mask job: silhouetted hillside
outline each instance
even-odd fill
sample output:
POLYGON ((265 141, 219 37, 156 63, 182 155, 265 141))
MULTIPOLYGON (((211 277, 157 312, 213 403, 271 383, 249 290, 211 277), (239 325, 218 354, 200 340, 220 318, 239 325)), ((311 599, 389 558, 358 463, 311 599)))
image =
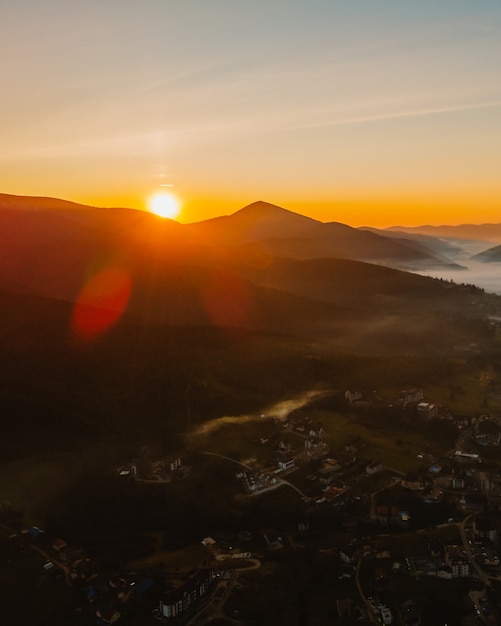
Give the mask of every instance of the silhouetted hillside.
POLYGON ((473 259, 487 263, 496 262, 501 262, 501 245, 499 245, 488 249, 472 257, 473 259))
POLYGON ((356 229, 340 223, 323 223, 271 204, 260 201, 247 206, 231 215, 188 225, 189 232, 200 240, 217 244, 235 244, 259 241, 266 243, 272 255, 294 258, 310 258, 331 257, 373 261, 399 265, 416 266, 425 262, 429 264, 441 265, 451 263, 436 255, 428 248, 415 241, 395 240, 369 231, 356 229))
POLYGON ((272 204, 261 201, 257 201, 243 208, 229 216, 223 216, 196 223, 185 225, 189 232, 194 236, 208 240, 213 244, 236 244, 277 237, 286 239, 302 236, 315 225, 322 223, 312 219, 272 204))
MULTIPOLYGON (((5 421, 2 440, 7 454, 21 454, 42 444, 45 450, 99 440, 125 447, 140 438, 166 440, 193 424, 218 415, 249 413, 296 390, 348 385, 354 374, 360 378, 373 359, 410 357, 427 361, 422 376, 431 375, 430 360, 448 359, 455 344, 488 342, 490 330, 485 317, 493 300, 475 289, 358 261, 329 258, 298 259, 276 258, 268 241, 222 246, 176 223, 141 212, 124 209, 97 209, 56 203, 15 200, 21 204, 0 209, 0 307, 0 368, 3 382, 0 393, 5 421)), ((335 232, 354 244, 383 239, 336 224, 322 224, 259 202, 242 211, 236 219, 247 224, 247 232, 270 232, 285 220, 289 225, 327 233, 335 232)), ((366 378, 372 386, 374 377, 391 374, 379 368, 366 378)), ((392 383, 405 374, 405 366, 391 372, 392 383)))
POLYGON ((463 224, 459 225, 443 225, 439 226, 425 225, 415 227, 393 226, 386 230, 394 230, 411 233, 419 233, 429 235, 435 237, 445 237, 453 239, 476 240, 484 241, 501 242, 501 224, 463 224))

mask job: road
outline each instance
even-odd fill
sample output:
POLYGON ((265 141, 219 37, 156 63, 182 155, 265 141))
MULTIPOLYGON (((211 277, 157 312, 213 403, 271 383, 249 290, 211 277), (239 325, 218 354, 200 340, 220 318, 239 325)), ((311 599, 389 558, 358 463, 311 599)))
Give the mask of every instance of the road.
MULTIPOLYGON (((299 494, 303 498, 310 500, 310 497, 305 494, 298 488, 287 480, 281 478, 276 474, 277 482, 263 489, 261 489, 251 494, 252 495, 259 495, 268 491, 276 489, 282 486, 287 486, 291 488, 299 494)), ((242 462, 227 456, 217 453, 205 451, 202 451, 202 454, 219 458, 229 461, 242 467, 252 472, 255 472, 255 469, 242 462)), ((263 470, 264 472, 267 470, 263 470)))
POLYGON ((467 523, 478 514, 474 513, 464 518, 463 521, 458 524, 463 544, 470 563, 476 570, 481 581, 483 581, 486 587, 491 587, 491 580, 501 581, 501 576, 499 575, 489 574, 484 571, 477 562, 474 556, 467 538, 465 528, 467 523))
POLYGON ((363 559, 364 558, 360 556, 357 562, 355 577, 356 586, 360 597, 364 603, 370 620, 377 625, 379 623, 376 615, 373 611, 371 606, 366 596, 365 595, 360 582, 360 571, 363 559))
MULTIPOLYGON (((62 570, 65 576, 66 586, 72 586, 72 582, 69 568, 63 563, 52 555, 38 546, 29 541, 28 546, 35 551, 42 555, 47 561, 51 561, 54 565, 62 570)), ((2 528, 10 534, 17 534, 18 531, 2 523, 0 526, 2 528)))

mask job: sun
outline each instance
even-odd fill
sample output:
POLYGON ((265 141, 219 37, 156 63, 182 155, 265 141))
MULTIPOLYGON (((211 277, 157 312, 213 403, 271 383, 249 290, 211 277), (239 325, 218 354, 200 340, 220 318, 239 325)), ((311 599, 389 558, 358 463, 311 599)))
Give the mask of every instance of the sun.
POLYGON ((176 219, 180 213, 180 203, 178 199, 175 195, 168 193, 157 193, 150 198, 148 202, 148 207, 149 211, 161 217, 165 218, 176 219))

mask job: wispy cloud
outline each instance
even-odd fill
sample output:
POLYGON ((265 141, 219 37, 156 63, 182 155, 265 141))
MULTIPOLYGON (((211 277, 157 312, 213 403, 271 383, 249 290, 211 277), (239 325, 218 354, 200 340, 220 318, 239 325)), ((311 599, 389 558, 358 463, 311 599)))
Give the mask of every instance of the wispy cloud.
POLYGON ((501 99, 500 101, 472 104, 466 104, 446 105, 434 107, 390 112, 372 115, 361 116, 330 120, 318 121, 295 126, 299 129, 318 128, 361 124, 405 118, 422 117, 447 113, 496 108, 501 107, 501 99))

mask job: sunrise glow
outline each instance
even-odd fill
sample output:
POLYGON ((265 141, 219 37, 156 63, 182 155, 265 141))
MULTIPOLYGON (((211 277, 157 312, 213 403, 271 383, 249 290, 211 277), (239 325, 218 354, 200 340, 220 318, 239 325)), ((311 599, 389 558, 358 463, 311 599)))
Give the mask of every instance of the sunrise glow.
POLYGON ((0 28, 3 53, 0 64, 4 97, 0 122, 2 193, 63 198, 90 206, 147 209, 158 215, 188 223, 232 214, 253 201, 264 200, 322 221, 375 226, 497 222, 501 203, 501 182, 498 165, 501 157, 501 3, 469 0, 422 2, 315 0, 311 2, 183 2, 101 3, 93 0, 70 7, 56 1, 46 13, 33 1, 5 3, 0 28), (182 216, 176 198, 168 195, 145 200, 154 192, 169 194, 171 182, 182 197, 182 216), (69 48, 67 32, 76 37, 69 48))
POLYGON ((148 207, 149 211, 163 218, 176 219, 180 213, 180 203, 177 197, 170 193, 157 193, 150 198, 148 202, 148 207))

